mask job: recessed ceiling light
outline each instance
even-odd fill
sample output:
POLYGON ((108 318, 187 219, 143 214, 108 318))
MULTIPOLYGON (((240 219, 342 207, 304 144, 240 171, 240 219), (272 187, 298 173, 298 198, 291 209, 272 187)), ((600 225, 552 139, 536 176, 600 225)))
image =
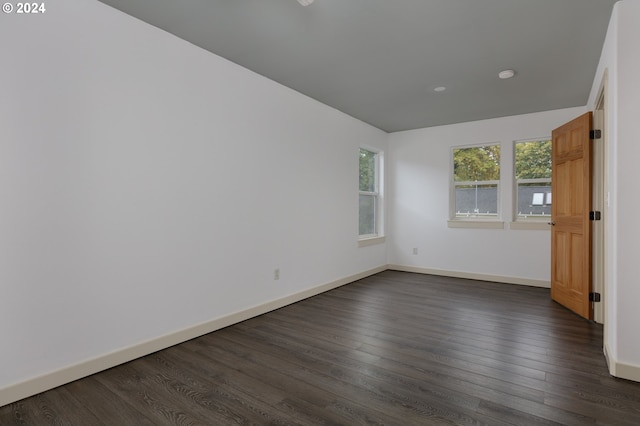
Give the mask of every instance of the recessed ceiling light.
POLYGON ((307 6, 313 3, 314 0, 297 0, 301 5, 306 6, 307 6))
POLYGON ((515 71, 510 69, 508 69, 500 72, 498 75, 500 79, 507 79, 511 78, 515 76, 515 71))
POLYGON ((442 92, 446 90, 446 87, 444 86, 439 86, 432 89, 436 92, 442 92))

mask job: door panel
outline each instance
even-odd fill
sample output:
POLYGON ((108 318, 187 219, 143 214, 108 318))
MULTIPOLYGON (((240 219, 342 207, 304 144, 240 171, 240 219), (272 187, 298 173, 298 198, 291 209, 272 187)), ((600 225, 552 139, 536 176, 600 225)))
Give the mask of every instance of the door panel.
POLYGON ((591 204, 591 143, 589 137, 593 117, 590 112, 552 131, 552 159, 553 163, 552 190, 553 195, 552 214, 552 245, 551 298, 587 319, 593 319, 592 306, 588 296, 591 290, 591 225, 589 219, 591 204))

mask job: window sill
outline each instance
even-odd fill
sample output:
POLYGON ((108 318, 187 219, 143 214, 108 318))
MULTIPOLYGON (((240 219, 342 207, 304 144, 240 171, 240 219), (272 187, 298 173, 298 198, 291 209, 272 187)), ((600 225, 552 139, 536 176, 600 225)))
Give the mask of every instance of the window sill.
POLYGON ((458 219, 458 220, 453 219, 448 221, 448 228, 465 228, 488 229, 504 229, 504 222, 495 220, 462 220, 458 219))
POLYGON ((518 230, 550 230, 551 226, 547 221, 526 221, 522 220, 520 221, 510 222, 509 229, 518 230))
POLYGON ((385 242, 385 236, 378 236, 374 237, 364 238, 358 240, 358 246, 360 247, 364 247, 379 244, 381 244, 385 242))

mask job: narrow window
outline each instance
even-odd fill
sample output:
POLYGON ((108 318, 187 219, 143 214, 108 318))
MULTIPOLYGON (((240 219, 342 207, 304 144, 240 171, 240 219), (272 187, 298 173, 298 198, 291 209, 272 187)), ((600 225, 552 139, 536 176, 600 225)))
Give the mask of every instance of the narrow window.
POLYGON ((380 229, 379 216, 380 218, 380 193, 379 189, 380 179, 379 173, 380 159, 380 153, 367 149, 361 148, 359 156, 359 238, 371 238, 379 235, 380 229))
POLYGON ((531 141, 515 142, 515 173, 516 191, 515 204, 516 220, 533 220, 548 219, 551 214, 551 206, 552 198, 551 191, 552 163, 551 140, 537 140, 531 141))
POLYGON ((499 215, 500 148, 499 144, 459 148, 453 148, 453 177, 452 218, 457 219, 497 219, 499 215))

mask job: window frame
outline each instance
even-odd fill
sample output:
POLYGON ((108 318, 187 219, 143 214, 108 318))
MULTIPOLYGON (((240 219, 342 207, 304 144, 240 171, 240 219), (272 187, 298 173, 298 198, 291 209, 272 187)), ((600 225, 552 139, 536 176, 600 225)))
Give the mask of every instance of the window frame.
POLYGON ((459 145, 451 147, 449 165, 450 169, 449 178, 449 214, 448 227, 453 228, 479 228, 500 229, 504 229, 504 222, 502 218, 501 198, 501 182, 503 178, 502 167, 503 158, 502 153, 503 150, 502 143, 498 141, 491 142, 465 145, 459 145), (455 181, 455 169, 454 165, 455 151, 461 149, 471 149, 497 145, 500 149, 500 177, 498 180, 476 181, 455 181), (456 210, 456 186, 462 186, 477 185, 496 185, 496 214, 488 216, 484 215, 478 215, 458 216, 456 210))
POLYGON ((375 154, 374 155, 374 191, 361 191, 359 177, 358 175, 358 201, 361 195, 372 196, 374 200, 374 233, 366 234, 360 234, 360 211, 358 206, 358 236, 359 246, 366 246, 379 243, 384 241, 384 233, 383 220, 384 216, 383 203, 383 189, 384 185, 383 164, 383 151, 377 148, 364 145, 360 145, 358 152, 358 159, 362 150, 375 154))
MULTIPOLYGON (((552 142, 552 138, 548 136, 543 137, 523 139, 513 141, 513 198, 513 203, 512 207, 513 211, 513 221, 510 227, 513 229, 549 229, 549 223, 551 219, 551 214, 547 215, 519 215, 519 184, 528 184, 543 183, 548 184, 551 189, 552 177, 546 178, 535 178, 517 179, 516 150, 517 144, 526 143, 537 143, 552 142)), ((544 199, 546 205, 548 195, 552 192, 545 192, 544 199)))

